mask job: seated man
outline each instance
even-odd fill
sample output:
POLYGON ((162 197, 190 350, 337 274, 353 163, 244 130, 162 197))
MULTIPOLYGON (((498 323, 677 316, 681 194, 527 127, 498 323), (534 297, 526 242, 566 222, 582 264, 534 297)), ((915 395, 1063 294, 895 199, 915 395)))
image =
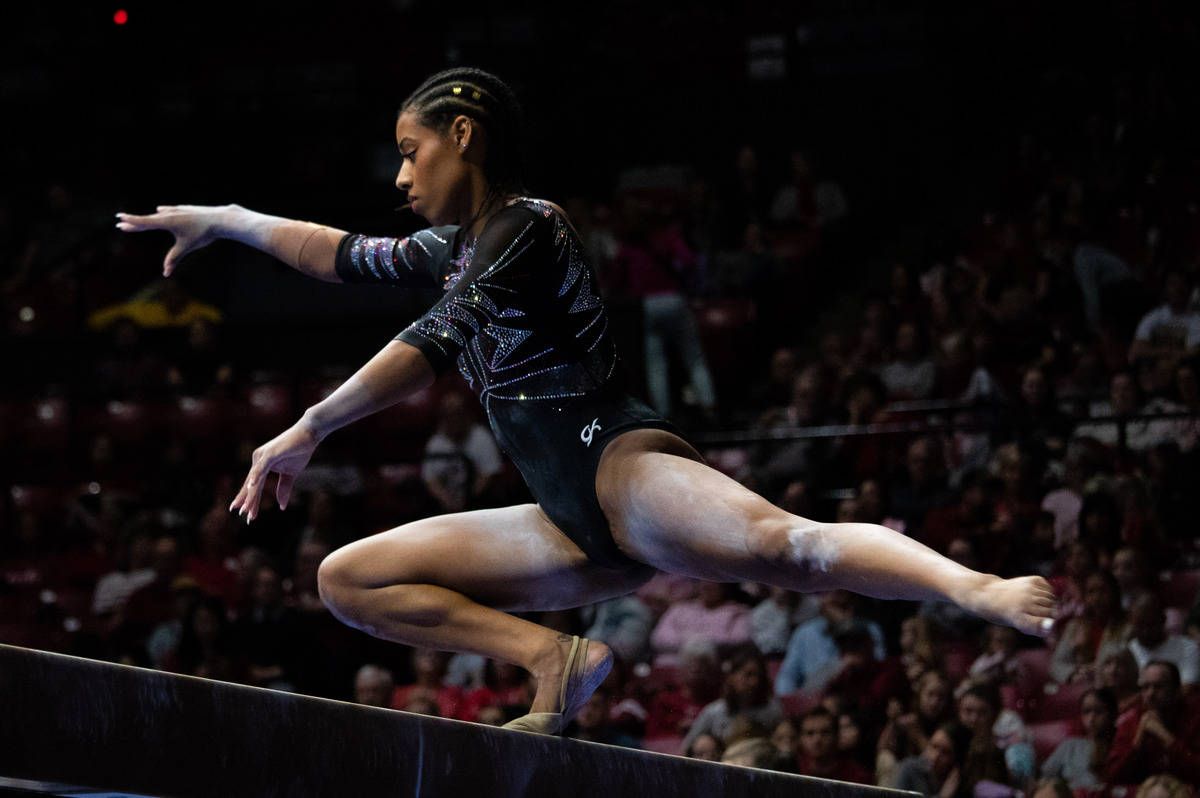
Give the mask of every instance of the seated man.
POLYGON ((1165 628, 1166 618, 1162 602, 1156 594, 1146 593, 1139 597, 1132 606, 1130 616, 1131 638, 1128 645, 1140 668, 1144 670, 1151 661, 1164 661, 1172 663, 1177 669, 1183 685, 1190 686, 1200 681, 1200 648, 1195 641, 1180 635, 1167 635, 1165 628))
POLYGON ((1173 663, 1153 660, 1141 671, 1140 684, 1143 706, 1122 716, 1105 764, 1106 778, 1110 785, 1137 784, 1154 774, 1169 773, 1189 783, 1200 783, 1200 708, 1195 701, 1185 701, 1182 694, 1179 671, 1173 663))

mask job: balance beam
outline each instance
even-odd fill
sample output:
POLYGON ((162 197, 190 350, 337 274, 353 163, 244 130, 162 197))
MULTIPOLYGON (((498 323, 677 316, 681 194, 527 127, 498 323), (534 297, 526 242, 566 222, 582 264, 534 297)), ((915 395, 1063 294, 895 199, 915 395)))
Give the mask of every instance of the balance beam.
POLYGON ((372 796, 554 796, 615 798, 619 796, 816 796, 834 798, 905 793, 534 734, 138 668, 0 644, 0 795, 43 794, 201 798, 338 796, 365 798, 372 796))

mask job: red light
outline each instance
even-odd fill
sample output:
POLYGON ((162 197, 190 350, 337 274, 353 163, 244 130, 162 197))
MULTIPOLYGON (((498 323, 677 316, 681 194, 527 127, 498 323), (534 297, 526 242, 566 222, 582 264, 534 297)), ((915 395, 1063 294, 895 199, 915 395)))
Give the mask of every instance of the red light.
POLYGON ((128 13, 123 9, 118 9, 113 16, 113 22, 117 25, 124 25, 128 20, 128 13))

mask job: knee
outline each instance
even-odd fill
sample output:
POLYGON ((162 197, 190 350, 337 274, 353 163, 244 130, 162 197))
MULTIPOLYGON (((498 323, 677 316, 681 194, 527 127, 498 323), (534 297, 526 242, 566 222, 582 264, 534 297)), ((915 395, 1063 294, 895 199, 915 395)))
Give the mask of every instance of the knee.
POLYGON ((839 557, 838 547, 828 525, 790 515, 786 517, 774 517, 756 522, 749 537, 751 554, 758 560, 772 567, 793 570, 800 569, 811 574, 827 573, 833 568, 839 557))
POLYGON ((357 628, 362 628, 364 609, 368 604, 366 596, 371 586, 366 583, 355 562, 355 557, 344 549, 340 549, 325 557, 318 568, 317 577, 318 594, 325 605, 337 617, 344 622, 357 628))

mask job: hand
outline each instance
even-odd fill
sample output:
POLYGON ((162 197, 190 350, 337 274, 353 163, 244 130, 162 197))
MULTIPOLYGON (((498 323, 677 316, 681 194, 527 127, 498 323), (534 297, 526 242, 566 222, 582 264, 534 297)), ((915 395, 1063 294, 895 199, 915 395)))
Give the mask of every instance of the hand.
POLYGON ((169 277, 182 257, 205 246, 220 237, 217 231, 218 225, 234 206, 204 206, 183 205, 179 206, 157 206, 156 213, 148 215, 117 214, 117 228, 125 232, 140 232, 150 230, 167 230, 175 236, 175 242, 164 259, 163 276, 169 277))
POLYGON ((1135 738, 1143 739, 1147 733, 1159 738, 1162 743, 1169 747, 1174 741, 1174 735, 1169 731, 1156 711, 1151 710, 1143 713, 1135 738))
POLYGON ((252 466, 244 483, 230 506, 230 511, 237 509, 240 515, 244 515, 248 523, 256 518, 262 493, 268 475, 273 472, 277 473, 276 497, 281 510, 286 508, 295 478, 307 465, 321 439, 303 419, 277 437, 255 450, 252 456, 252 466))

